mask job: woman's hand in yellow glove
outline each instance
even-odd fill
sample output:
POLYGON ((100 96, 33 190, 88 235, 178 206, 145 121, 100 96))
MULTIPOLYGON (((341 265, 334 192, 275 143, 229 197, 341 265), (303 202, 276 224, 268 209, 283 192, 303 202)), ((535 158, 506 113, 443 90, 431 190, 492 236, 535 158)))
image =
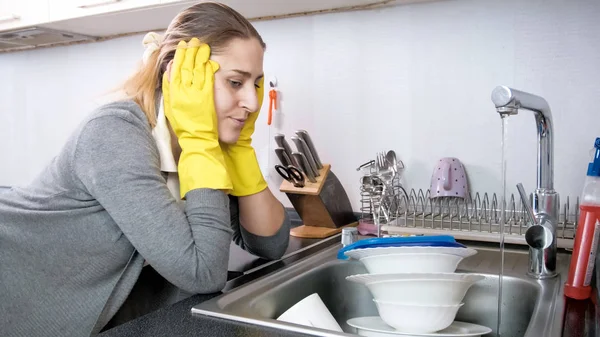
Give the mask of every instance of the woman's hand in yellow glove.
POLYGON ((187 44, 182 40, 177 47, 170 72, 166 72, 163 77, 162 86, 165 114, 173 131, 177 137, 182 150, 178 165, 181 198, 184 198, 186 193, 192 189, 203 188, 218 189, 228 191, 234 187, 227 171, 224 155, 219 144, 217 121, 214 102, 214 73, 219 69, 219 65, 210 59, 210 47, 206 44, 201 43, 197 38, 193 38, 187 44))
POLYGON ((230 194, 237 196, 245 196, 255 194, 262 191, 268 186, 263 176, 258 163, 254 149, 251 145, 252 138, 255 128, 255 123, 259 115, 260 109, 262 105, 264 93, 264 77, 259 82, 256 92, 258 100, 258 110, 249 114, 245 123, 240 133, 238 140, 235 144, 228 144, 223 146, 225 157, 233 184, 233 189, 230 194))

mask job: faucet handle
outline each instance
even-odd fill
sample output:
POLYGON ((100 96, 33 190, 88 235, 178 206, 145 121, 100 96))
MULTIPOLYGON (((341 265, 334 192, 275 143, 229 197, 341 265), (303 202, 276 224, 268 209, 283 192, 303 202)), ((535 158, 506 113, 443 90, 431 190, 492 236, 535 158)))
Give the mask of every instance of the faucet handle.
POLYGON ((517 183, 517 188, 526 211, 533 225, 528 227, 525 234, 525 239, 529 246, 535 249, 546 249, 553 243, 552 224, 545 214, 541 215, 541 219, 537 218, 530 204, 525 191, 521 183, 517 183))
POLYGON ((517 186, 518 191, 525 208, 525 210, 530 219, 530 220, 533 224, 537 225, 539 224, 537 219, 534 213, 531 205, 527 197, 527 195, 521 183, 518 183, 517 186))

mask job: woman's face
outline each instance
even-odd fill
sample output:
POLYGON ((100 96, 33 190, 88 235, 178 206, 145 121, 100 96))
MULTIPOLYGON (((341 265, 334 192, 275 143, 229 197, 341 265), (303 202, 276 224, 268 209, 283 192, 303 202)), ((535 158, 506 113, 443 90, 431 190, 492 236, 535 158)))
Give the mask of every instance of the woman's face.
POLYGON ((263 58, 264 52, 262 47, 256 39, 238 39, 231 41, 225 49, 217 55, 212 55, 211 58, 219 64, 220 68, 215 74, 214 96, 215 106, 218 122, 218 132, 220 141, 229 144, 235 143, 238 139, 242 128, 249 114, 257 112, 260 107, 256 89, 259 81, 263 76, 263 58))

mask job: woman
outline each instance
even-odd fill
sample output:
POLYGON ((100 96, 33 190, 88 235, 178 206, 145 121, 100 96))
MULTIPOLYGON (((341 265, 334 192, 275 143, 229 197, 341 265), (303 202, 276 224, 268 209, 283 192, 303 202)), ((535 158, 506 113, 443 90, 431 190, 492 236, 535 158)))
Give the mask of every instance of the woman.
POLYGON ((263 96, 263 41, 251 24, 232 9, 218 4, 201 3, 184 10, 173 20, 161 41, 156 41, 145 56, 143 66, 124 85, 128 99, 104 105, 82 123, 48 167, 27 187, 13 189, 0 195, 0 313, 0 336, 79 336, 95 334, 103 328, 126 299, 139 276, 145 261, 172 284, 188 292, 209 293, 221 290, 226 281, 230 242, 232 238, 241 247, 264 258, 275 259, 284 255, 289 239, 289 223, 282 205, 271 193, 260 171, 250 140, 263 96))

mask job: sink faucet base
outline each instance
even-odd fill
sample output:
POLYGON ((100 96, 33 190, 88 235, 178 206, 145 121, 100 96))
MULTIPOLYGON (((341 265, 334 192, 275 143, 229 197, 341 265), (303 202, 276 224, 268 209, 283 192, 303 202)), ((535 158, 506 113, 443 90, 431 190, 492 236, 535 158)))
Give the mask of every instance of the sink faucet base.
MULTIPOLYGON (((529 247, 529 254, 530 258, 529 262, 529 269, 527 273, 528 276, 537 279, 547 279, 555 277, 558 275, 555 270, 556 270, 556 256, 552 256, 544 257, 544 250, 536 249, 529 247)), ((547 249, 556 249, 556 243, 555 242, 547 249)))
POLYGON ((553 191, 542 190, 538 189, 533 195, 533 200, 532 205, 533 211, 536 215, 537 225, 531 226, 528 230, 536 226, 542 226, 546 227, 544 232, 549 231, 551 236, 548 239, 549 245, 538 248, 530 244, 529 253, 530 254, 528 276, 538 279, 545 279, 557 276, 556 269, 557 239, 557 228, 559 212, 559 194, 553 191))

